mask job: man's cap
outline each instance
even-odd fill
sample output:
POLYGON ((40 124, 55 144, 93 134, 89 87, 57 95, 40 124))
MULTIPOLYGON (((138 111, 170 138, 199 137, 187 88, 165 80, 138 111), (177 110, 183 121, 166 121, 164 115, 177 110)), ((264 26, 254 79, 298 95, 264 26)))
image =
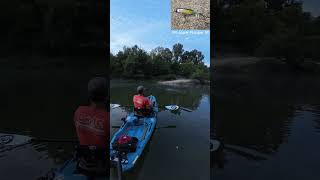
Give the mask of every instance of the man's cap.
POLYGON ((137 93, 142 94, 143 93, 145 89, 144 86, 141 85, 137 87, 137 93))
POLYGON ((108 94, 108 90, 107 83, 106 79, 103 77, 95 77, 90 80, 88 84, 88 90, 89 98, 93 101, 105 101, 108 94))

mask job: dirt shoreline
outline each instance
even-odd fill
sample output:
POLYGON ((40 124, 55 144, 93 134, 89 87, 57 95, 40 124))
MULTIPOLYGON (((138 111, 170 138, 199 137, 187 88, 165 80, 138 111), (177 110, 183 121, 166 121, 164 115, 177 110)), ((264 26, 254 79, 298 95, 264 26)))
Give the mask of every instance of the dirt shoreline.
POLYGON ((203 85, 203 84, 200 80, 194 79, 178 79, 176 80, 162 81, 158 81, 158 84, 165 85, 175 86, 188 85, 203 85))

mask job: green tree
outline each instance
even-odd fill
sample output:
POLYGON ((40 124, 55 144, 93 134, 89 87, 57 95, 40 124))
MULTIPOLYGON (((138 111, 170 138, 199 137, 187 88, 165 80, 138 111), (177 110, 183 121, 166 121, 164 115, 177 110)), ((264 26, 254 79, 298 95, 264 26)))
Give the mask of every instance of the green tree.
POLYGON ((180 66, 180 72, 179 74, 185 77, 188 77, 188 79, 195 70, 196 69, 193 63, 191 62, 187 62, 189 63, 181 63, 180 66))
POLYGON ((151 50, 150 54, 151 58, 155 58, 156 57, 162 59, 162 60, 167 62, 171 62, 173 58, 173 55, 170 49, 168 48, 158 47, 156 48, 152 50, 151 50))
POLYGON ((178 43, 176 44, 174 44, 173 47, 172 51, 173 55, 173 60, 176 62, 180 62, 181 60, 181 56, 182 56, 184 51, 183 46, 182 44, 178 43))
POLYGON ((136 46, 130 47, 132 48, 126 47, 124 49, 124 53, 123 51, 124 57, 126 57, 124 65, 124 70, 125 76, 129 76, 133 77, 135 76, 139 76, 144 75, 142 76, 148 77, 152 74, 151 65, 150 59, 147 53, 147 52, 135 45, 136 46))
POLYGON ((170 73, 170 64, 173 57, 171 52, 170 49, 161 47, 157 47, 150 52, 150 54, 152 61, 152 75, 159 76, 157 75, 162 75, 170 73))

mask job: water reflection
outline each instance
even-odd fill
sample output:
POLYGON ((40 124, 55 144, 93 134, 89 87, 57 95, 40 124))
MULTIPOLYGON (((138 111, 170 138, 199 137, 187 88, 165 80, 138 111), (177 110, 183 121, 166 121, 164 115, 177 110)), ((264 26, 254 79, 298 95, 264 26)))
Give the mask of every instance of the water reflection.
POLYGON ((112 81, 111 84, 112 91, 111 94, 111 102, 114 103, 120 104, 123 106, 131 107, 132 103, 132 97, 136 94, 136 90, 137 86, 143 84, 146 88, 146 95, 152 94, 156 96, 159 104, 161 106, 173 104, 181 105, 190 109, 195 110, 200 105, 200 101, 204 95, 208 94, 209 90, 208 86, 181 87, 172 87, 168 86, 158 85, 154 82, 150 81, 112 81))
MULTIPOLYGON (((320 89, 317 78, 313 77, 299 76, 298 77, 278 76, 265 76, 252 76, 244 80, 240 78, 236 81, 232 78, 228 79, 230 83, 228 87, 222 84, 226 82, 217 82, 214 106, 214 120, 212 124, 213 132, 211 136, 221 141, 223 145, 220 150, 212 154, 212 163, 215 164, 213 178, 221 180, 236 178, 241 179, 300 179, 306 177, 311 168, 315 170, 320 159, 319 153, 320 145, 318 142, 319 134, 320 111, 318 103, 320 99, 319 92, 320 89), (289 168, 298 168, 300 176, 295 176, 289 168), (229 86, 234 86, 232 93, 229 86)), ((315 173, 310 177, 313 179, 320 177, 320 173, 315 173)))

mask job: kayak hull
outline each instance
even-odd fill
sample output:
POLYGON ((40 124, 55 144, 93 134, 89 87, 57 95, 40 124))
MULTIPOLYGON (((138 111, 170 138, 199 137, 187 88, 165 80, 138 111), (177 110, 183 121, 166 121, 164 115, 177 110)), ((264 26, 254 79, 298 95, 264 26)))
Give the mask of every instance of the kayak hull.
MULTIPOLYGON (((79 172, 76 172, 77 166, 77 164, 76 159, 72 159, 68 161, 67 161, 60 170, 55 172, 53 180, 88 180, 89 176, 79 172)), ((110 180, 108 179, 110 178, 105 175, 94 175, 94 179, 97 180, 110 180)), ((49 178, 47 179, 52 179, 50 178, 49 178)))
POLYGON ((130 170, 133 168, 143 152, 144 149, 150 140, 155 129, 157 121, 157 116, 158 108, 155 97, 153 96, 149 96, 149 97, 153 103, 154 108, 154 112, 149 116, 145 117, 139 117, 134 115, 134 113, 129 113, 125 121, 118 131, 116 132, 110 142, 110 156, 111 164, 117 164, 117 160, 113 158, 116 157, 117 152, 113 149, 112 148, 112 143, 113 143, 122 135, 127 135, 132 137, 136 137, 138 140, 136 151, 127 153, 125 157, 124 158, 125 161, 121 162, 122 167, 122 171, 125 172, 130 170))

